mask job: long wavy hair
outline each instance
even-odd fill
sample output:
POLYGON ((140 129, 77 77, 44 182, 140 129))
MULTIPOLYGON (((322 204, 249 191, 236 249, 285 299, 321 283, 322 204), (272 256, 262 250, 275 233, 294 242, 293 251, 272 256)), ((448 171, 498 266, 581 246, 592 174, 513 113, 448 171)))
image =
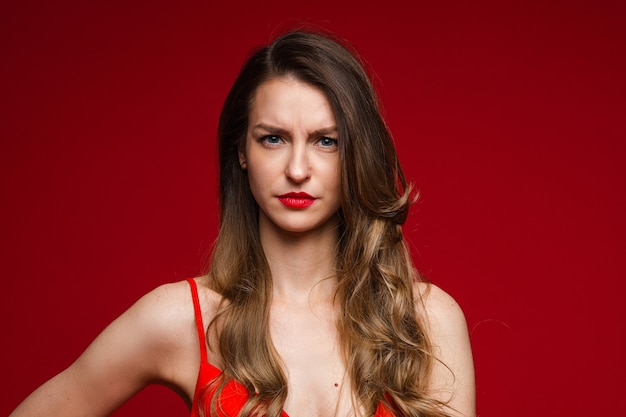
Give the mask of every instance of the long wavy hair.
POLYGON ((251 193, 246 172, 240 168, 238 156, 245 143, 252 97, 259 85, 273 78, 290 77, 315 87, 324 93, 334 113, 338 130, 342 193, 340 213, 340 238, 336 262, 337 272, 336 300, 341 310, 337 322, 343 354, 353 389, 353 403, 367 415, 373 415, 378 404, 384 402, 397 416, 446 416, 438 401, 428 396, 426 387, 434 359, 425 327, 416 313, 413 288, 415 280, 421 280, 413 265, 401 231, 414 195, 401 170, 391 135, 383 119, 375 91, 357 54, 343 41, 330 34, 307 30, 296 30, 279 36, 270 44, 255 51, 244 64, 225 101, 218 125, 220 227, 208 270, 209 286, 224 298, 218 313, 209 327, 218 333, 218 346, 223 362, 224 371, 212 389, 217 391, 205 412, 212 416, 218 416, 220 392, 229 380, 234 379, 245 386, 250 395, 239 416, 280 416, 287 397, 286 377, 269 335, 269 317, 272 294, 272 276, 261 245, 258 226, 258 206, 251 193))

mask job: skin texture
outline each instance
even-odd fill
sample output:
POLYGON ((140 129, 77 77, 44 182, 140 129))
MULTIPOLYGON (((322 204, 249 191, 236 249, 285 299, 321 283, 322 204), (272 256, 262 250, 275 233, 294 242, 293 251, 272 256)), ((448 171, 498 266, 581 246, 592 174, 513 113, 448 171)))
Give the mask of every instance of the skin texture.
POLYGON ((435 365, 429 386, 440 400, 447 401, 452 415, 465 416, 476 416, 475 391, 475 379, 472 354, 467 325, 462 309, 452 297, 437 286, 430 284, 427 291, 424 284, 416 283, 414 291, 417 295, 423 297, 423 306, 418 307, 417 313, 425 318, 427 328, 435 349, 435 354, 440 360, 435 365))
POLYGON ((262 245, 271 267, 274 292, 271 310, 270 327, 271 337, 287 371, 289 395, 284 409, 291 415, 330 416, 338 409, 343 414, 350 412, 349 387, 344 381, 345 368, 337 344, 337 335, 334 323, 337 308, 332 301, 334 286, 335 250, 339 238, 337 214, 340 204, 340 167, 335 119, 325 96, 315 88, 288 78, 280 78, 266 82, 258 88, 253 101, 245 150, 251 189, 260 208, 259 226, 262 245), (305 209, 286 208, 276 197, 288 191, 303 191, 316 198, 315 203, 305 209), (267 139, 268 132, 274 135, 267 139))
MULTIPOLYGON (((273 294, 270 317, 270 334, 287 374, 289 394, 284 410, 292 416, 312 417, 353 415, 349 382, 337 343, 338 337, 334 323, 338 308, 333 302, 335 257, 338 240, 337 213, 340 203, 339 158, 336 143, 335 119, 324 95, 313 87, 288 78, 272 79, 261 85, 254 96, 245 148, 238 157, 248 173, 251 189, 260 208, 259 230, 264 251, 272 272, 273 294), (317 199, 306 209, 287 208, 278 200, 278 196, 291 191, 304 191, 317 199)), ((188 405, 193 397, 200 361, 191 295, 186 281, 161 286, 146 295, 104 330, 70 367, 46 383, 25 400, 10 416, 107 416, 147 384, 156 383, 172 387, 188 405)), ((454 376, 441 364, 437 364, 429 387, 440 399, 448 400, 458 416, 475 416, 474 378, 470 345, 464 316, 457 303, 443 291, 434 285, 415 284, 415 295, 424 299, 416 313, 424 318, 438 357, 453 371, 454 376)), ((204 324, 208 324, 215 315, 220 296, 205 286, 205 278, 197 278, 204 324)), ((219 352, 209 350, 209 359, 218 369, 222 366, 219 352)))
POLYGON ((322 233, 337 226, 335 215, 340 205, 340 170, 335 119, 326 97, 318 89, 289 78, 269 80, 258 88, 254 97, 247 135, 245 154, 240 154, 240 162, 246 162, 252 194, 259 205, 261 235, 265 233, 266 228, 276 228, 288 232, 300 233, 314 231, 322 233), (305 192, 315 198, 313 205, 304 209, 287 208, 276 197, 289 192, 305 192))

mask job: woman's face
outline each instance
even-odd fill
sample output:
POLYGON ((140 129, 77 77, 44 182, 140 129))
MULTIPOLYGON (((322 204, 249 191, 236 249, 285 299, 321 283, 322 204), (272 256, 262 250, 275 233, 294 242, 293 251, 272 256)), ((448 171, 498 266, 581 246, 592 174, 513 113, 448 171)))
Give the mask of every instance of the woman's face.
POLYGON ((340 161, 337 143, 338 137, 335 118, 325 94, 316 88, 291 78, 279 78, 267 81, 260 85, 253 96, 246 139, 245 151, 240 154, 240 162, 246 163, 251 191, 260 209, 260 230, 273 229, 296 233, 330 230, 336 230, 338 220, 337 213, 340 206, 340 161))

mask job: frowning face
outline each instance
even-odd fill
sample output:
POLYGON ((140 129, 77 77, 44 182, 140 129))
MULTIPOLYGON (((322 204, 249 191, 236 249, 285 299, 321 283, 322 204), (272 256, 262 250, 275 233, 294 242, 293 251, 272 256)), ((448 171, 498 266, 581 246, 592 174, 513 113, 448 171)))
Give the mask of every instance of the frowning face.
POLYGON ((245 163, 248 174, 251 191, 260 209, 260 231, 272 229, 295 233, 316 231, 335 230, 338 224, 337 213, 340 206, 340 158, 337 144, 339 139, 334 115, 327 99, 321 91, 311 85, 289 78, 278 78, 267 81, 259 86, 253 97, 249 119, 245 150, 240 153, 240 162, 245 163))

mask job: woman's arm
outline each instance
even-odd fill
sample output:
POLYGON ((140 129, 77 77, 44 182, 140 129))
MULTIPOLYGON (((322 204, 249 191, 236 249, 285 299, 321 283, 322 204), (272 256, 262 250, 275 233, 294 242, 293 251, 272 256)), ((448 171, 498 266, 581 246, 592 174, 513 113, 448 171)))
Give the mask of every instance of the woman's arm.
POLYGON ((472 417, 476 416, 474 371, 472 354, 466 322, 463 312, 455 300, 437 286, 430 284, 419 284, 421 296, 423 301, 423 314, 436 359, 429 386, 432 394, 438 399, 448 404, 448 412, 455 416, 472 417))
POLYGON ((41 386, 20 404, 9 417, 64 416, 107 416, 145 386, 155 382, 176 384, 179 379, 172 367, 178 360, 177 348, 189 338, 187 329, 193 330, 193 310, 182 293, 181 283, 164 285, 147 294, 106 328, 71 366, 41 386), (187 322, 188 326, 178 324, 187 322), (181 308, 181 304, 190 308, 181 308))

